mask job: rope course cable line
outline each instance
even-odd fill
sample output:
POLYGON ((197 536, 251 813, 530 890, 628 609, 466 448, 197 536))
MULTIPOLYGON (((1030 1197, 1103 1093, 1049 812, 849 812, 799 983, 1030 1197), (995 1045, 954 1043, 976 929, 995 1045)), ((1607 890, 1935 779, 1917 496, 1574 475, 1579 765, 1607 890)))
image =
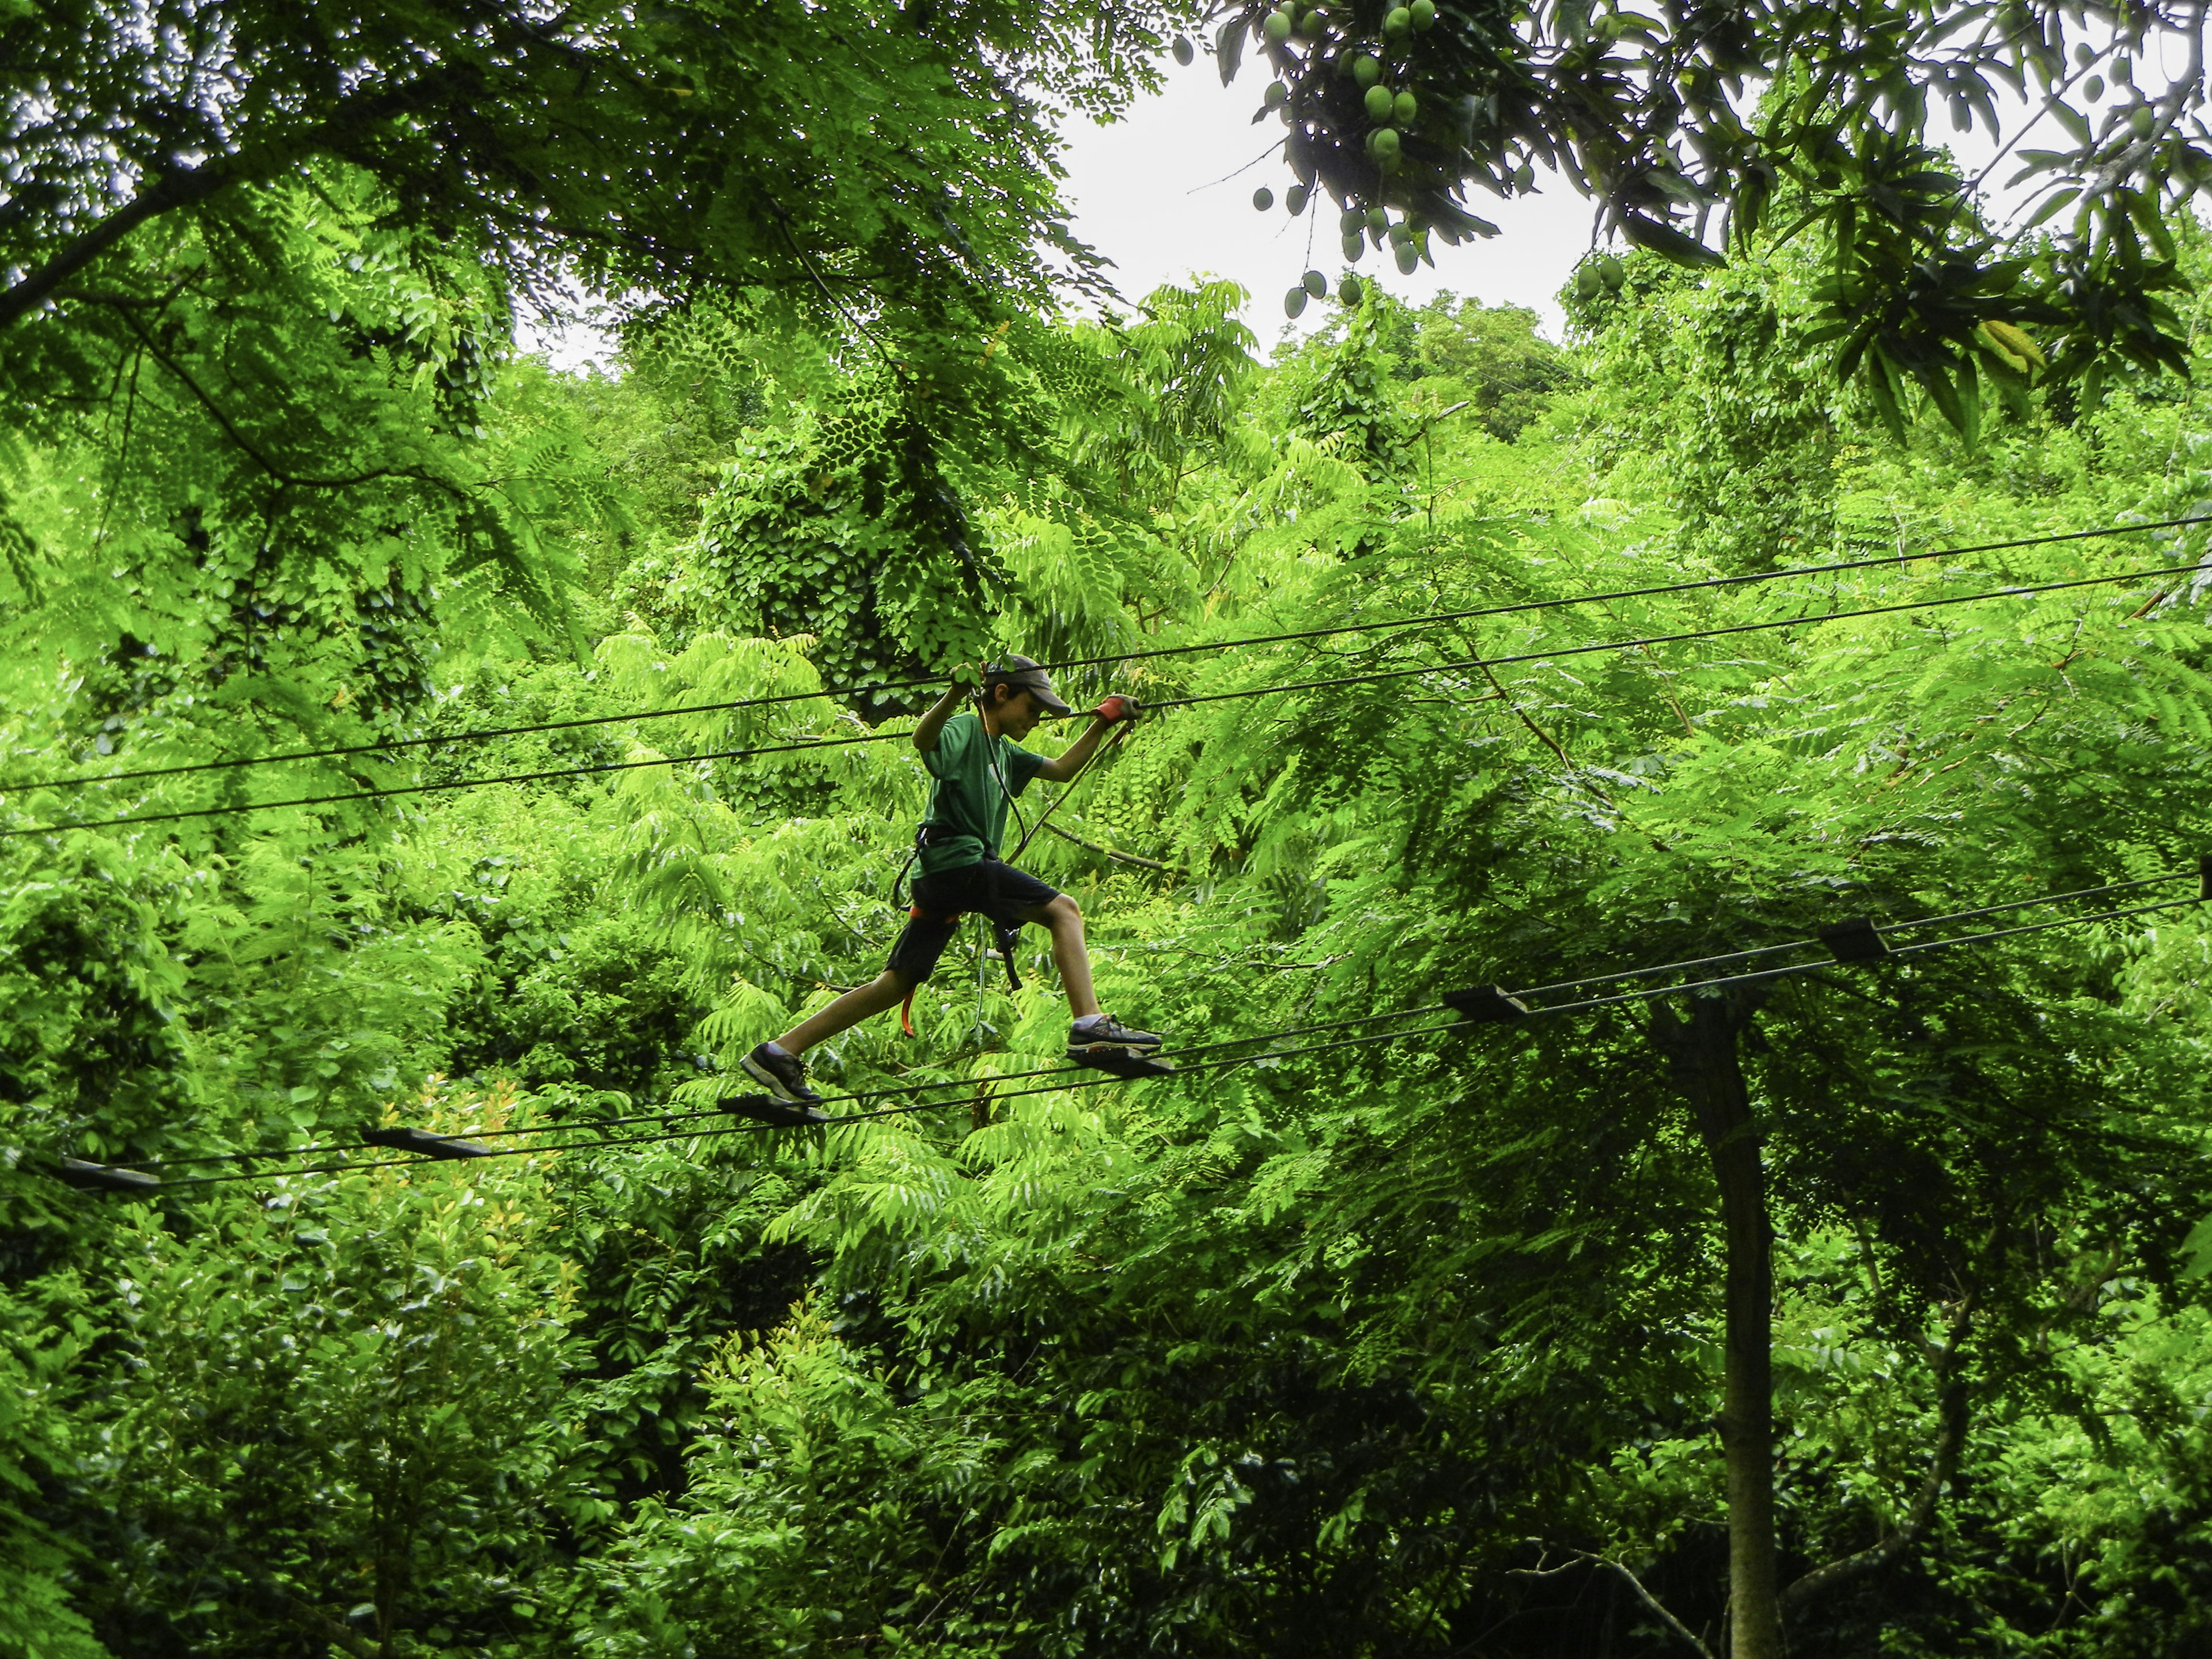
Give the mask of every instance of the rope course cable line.
MULTIPOLYGON (((550 1146, 512 1147, 465 1155, 466 1159, 586 1149, 610 1150, 682 1139, 773 1130, 791 1126, 762 1121, 718 1129, 686 1129, 665 1133, 568 1143, 550 1146)), ((1455 1019, 1403 1031, 1348 1038, 1253 1055, 1234 1056, 1179 1066, 1176 1076, 1445 1031, 1459 1028, 1468 1022, 1455 1019)), ((432 1158, 392 1159, 196 1178, 158 1183, 161 1187, 177 1188, 264 1180, 276 1176, 420 1165, 425 1163, 465 1161, 432 1158)), ((1141 1080, 1095 1073, 1084 1067, 1071 1067, 1042 1075, 1087 1074, 1073 1082, 992 1093, 994 1101, 1141 1080)), ((963 1096, 835 1116, 821 1127, 832 1128, 852 1123, 910 1115, 960 1103, 963 1096)), ((1003 1079, 969 1079, 957 1085, 965 1092, 1003 1079)), ((438 1139, 464 1140, 459 1135, 438 1139)), ((728 1115, 726 1109, 710 1115, 728 1115)))
MULTIPOLYGON (((1863 959, 1840 956, 1743 974, 1721 976, 1676 985, 1653 987, 1565 1003, 1533 1006, 1511 1013, 1485 1013, 1474 1018, 1509 1020, 1571 1012, 1655 1000, 1661 997, 1798 975, 1863 959)), ((1959 945, 1985 944, 2002 939, 2198 905, 2212 896, 2212 890, 2203 890, 2192 896, 1952 938, 1917 942, 1882 951, 1865 960, 1901 957, 1959 945)), ((1478 992, 1498 993, 1498 988, 1475 988, 1478 992)), ((1946 916, 1913 926, 1954 920, 1946 916)), ((1474 999, 1486 1005, 1490 998, 1474 999)))
MULTIPOLYGON (((1540 661, 1923 611, 2150 579, 2169 580, 2212 570, 2212 562, 2187 566, 2163 567, 1952 595, 1616 641, 1595 642, 1486 658, 1474 658, 1182 697, 1146 701, 1152 710, 1200 706, 1232 700, 1540 661)), ((561 768, 423 784, 380 787, 278 800, 170 810, 114 817, 0 829, 0 840, 82 829, 110 829, 442 793, 510 783, 540 781, 889 741, 907 734, 898 732, 876 732, 800 742, 561 768)))
MULTIPOLYGON (((1425 665, 1422 667, 1330 678, 1266 688, 1268 694, 1401 678, 1422 673, 1498 667, 1620 650, 1715 638, 1983 602, 1990 599, 2069 590, 2145 578, 2212 571, 2212 563, 2004 587, 1972 594, 1948 596, 1648 636, 1627 641, 1607 641, 1425 665)), ((1260 693, 1239 691, 1149 701, 1148 708, 1165 708, 1200 705, 1260 693)))
MULTIPOLYGON (((1040 666, 1052 672, 1363 633, 1412 629, 1451 622, 1576 607, 1681 592, 1756 585, 1796 578, 1892 567, 1929 560, 2058 544, 2212 523, 2212 515, 2200 515, 1859 559, 1441 612, 1047 662, 1040 666)), ((664 708, 474 729, 460 732, 66 777, 34 780, 0 787, 0 793, 79 788, 96 784, 150 780, 264 766, 486 741, 500 738, 593 728, 633 721, 773 708, 817 699, 840 699, 936 687, 942 682, 933 678, 885 682, 664 708)))
POLYGON ((610 774, 696 763, 750 758, 767 754, 794 752, 890 741, 908 735, 902 732, 887 732, 630 761, 598 763, 424 784, 385 787, 257 803, 247 803, 129 815, 117 818, 0 830, 0 839, 77 829, 100 829, 239 815, 253 812, 459 791, 469 788, 610 774))
MULTIPOLYGON (((1056 1076, 1084 1076, 1085 1084, 1124 1079, 1093 1078, 1084 1066, 1058 1066, 1018 1073, 899 1085, 834 1097, 837 1103, 858 1103, 940 1090, 970 1091, 976 1087, 1056 1076)), ((1447 1005, 1437 1003, 1383 1013, 1358 1016, 1220 1040, 1178 1051, 1185 1056, 1207 1054, 1218 1049, 1445 1012, 1447 1005)), ((661 1111, 580 1123, 466 1132, 471 1139, 486 1139, 646 1122, 664 1123, 726 1115, 726 1108, 719 1107, 681 1112, 661 1111)), ((372 1150, 378 1143, 358 1141, 247 1152, 235 1152, 142 1162, 136 1167, 155 1169, 221 1163, 262 1162, 348 1151, 372 1150)))
MULTIPOLYGON (((1523 998, 1553 992, 1741 961, 1821 945, 1822 940, 1813 939, 1750 948, 1687 961, 1571 979, 1515 991, 1511 994, 1523 998)), ((2138 889, 2189 878, 2192 872, 2182 872, 2025 899, 1936 917, 1889 924, 1887 931, 1893 932, 1972 919, 2069 900, 2138 889)))
MULTIPOLYGON (((1440 1003, 1223 1039, 1185 1052, 1188 1055, 1452 1011, 1459 1017, 1441 1023, 1179 1065, 1176 1076, 1284 1060, 1500 1023, 1609 1007, 1813 973, 1819 970, 2152 914, 2212 902, 2212 855, 2198 868, 1882 925, 1862 918, 1824 931, 1823 937, 1567 981, 1516 992, 1484 985, 1450 994, 1440 1003), (1999 929, 1891 945, 1883 936, 2192 878, 2199 884, 2194 896, 1999 929), (1828 956, 1778 968, 1643 988, 1598 997, 1529 1007, 1518 1000, 1554 990, 1615 982, 1635 975, 1654 975, 1825 945, 1828 956)), ((678 1140, 772 1131, 788 1125, 758 1121, 717 1128, 668 1127, 661 1133, 491 1149, 474 1143, 495 1138, 578 1133, 634 1122, 693 1123, 744 1108, 728 1104, 713 1109, 654 1114, 595 1124, 556 1124, 443 1137, 416 1131, 424 1142, 470 1146, 465 1153, 339 1163, 169 1180, 66 1158, 62 1177, 73 1184, 119 1187, 139 1192, 192 1188, 289 1176, 410 1167, 428 1163, 575 1151, 610 1151, 678 1140)), ((955 1092, 899 1106, 836 1115, 821 1127, 828 1128, 960 1105, 982 1089, 996 1102, 1134 1080, 1069 1067, 895 1086, 837 1097, 833 1103, 859 1103, 896 1097, 955 1092), (1040 1078, 1066 1079, 1007 1091, 997 1085, 1040 1078)), ((218 1162, 274 1161, 370 1148, 378 1143, 363 1142, 169 1160, 147 1168, 218 1162)))

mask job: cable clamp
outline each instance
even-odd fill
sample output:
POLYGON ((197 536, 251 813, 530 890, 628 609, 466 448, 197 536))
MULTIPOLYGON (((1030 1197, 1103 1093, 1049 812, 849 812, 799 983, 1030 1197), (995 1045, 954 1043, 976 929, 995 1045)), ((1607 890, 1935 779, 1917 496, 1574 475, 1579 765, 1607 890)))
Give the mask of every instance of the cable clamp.
POLYGON ((361 1135, 365 1145, 411 1152, 431 1158, 459 1159, 493 1156, 493 1150, 479 1142, 448 1136, 440 1136, 418 1128, 404 1127, 372 1128, 361 1135))
POLYGON ((1528 1006, 1495 984, 1484 984, 1443 994, 1440 1000, 1446 1006, 1459 1012, 1464 1019, 1474 1023, 1516 1021, 1527 1017, 1531 1012, 1528 1006))
POLYGON ((1861 917, 1820 927, 1818 931, 1820 940, 1838 963, 1856 963, 1879 960, 1892 954, 1870 918, 1861 917))
POLYGON ((103 1165, 72 1158, 62 1158, 54 1172, 60 1180, 80 1189, 103 1189, 139 1194, 153 1192, 162 1184, 157 1177, 138 1170, 103 1165))

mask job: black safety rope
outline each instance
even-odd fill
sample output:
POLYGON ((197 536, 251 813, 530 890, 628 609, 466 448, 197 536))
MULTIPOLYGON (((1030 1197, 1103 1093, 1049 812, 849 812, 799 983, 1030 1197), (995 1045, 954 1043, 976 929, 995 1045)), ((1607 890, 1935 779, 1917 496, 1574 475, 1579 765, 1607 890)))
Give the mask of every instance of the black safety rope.
MULTIPOLYGON (((830 1103, 859 1104, 902 1096, 950 1094, 902 1105, 836 1115, 823 1127, 898 1116, 956 1105, 981 1089, 994 1101, 1135 1081, 1076 1066, 1000 1075, 895 1085, 833 1097, 830 1103), (1063 1079, 1001 1092, 1000 1085, 1039 1079, 1063 1079)), ((1229 1048, 1417 1018, 1453 1008, 1445 1002, 1223 1039, 1182 1052, 1175 1075, 1275 1061, 1471 1027, 1476 1021, 1462 1018, 1432 1024, 1186 1063, 1181 1060, 1229 1048)), ((1577 1012, 1804 975, 1837 967, 1832 959, 1819 960, 1526 1008, 1519 1018, 1577 1012)), ((1899 957, 2203 903, 2203 886, 2197 896, 1888 947, 1886 956, 1899 957)), ((2188 879, 2212 884, 2203 866, 2196 872, 2179 872, 1884 925, 1882 932, 1895 933, 2188 879)), ((1561 981, 1504 994, 1515 999, 1686 970, 1821 945, 1814 939, 1561 981)), ((460 1160, 577 1150, 606 1150, 774 1129, 786 1126, 753 1122, 720 1129, 667 1128, 665 1133, 501 1148, 460 1160)), ((681 1113, 655 1113, 587 1124, 545 1125, 446 1136, 477 1140, 598 1130, 642 1121, 672 1125, 727 1115, 725 1107, 681 1113)), ((445 1159, 406 1158, 161 1181, 161 1189, 223 1184, 270 1177, 412 1166, 445 1159)), ((133 1167, 152 1170, 192 1164, 259 1162, 371 1149, 373 1142, 309 1146, 280 1152, 228 1153, 149 1162, 133 1167)))
POLYGON ((1075 769, 1041 815, 1036 825, 1026 828, 1016 847, 1012 861, 1019 860, 1036 835, 1046 827, 1053 815, 1072 795, 1076 784, 1094 761, 1101 759, 1106 752, 1118 746, 1127 737, 1135 724, 1133 718, 1126 718, 1118 723, 1113 734, 1092 750, 1075 769))
MULTIPOLYGON (((1385 619, 1060 660, 1040 665, 1048 671, 1109 665, 1179 655, 1397 629, 1711 589, 1720 589, 2045 545, 2052 545, 2212 523, 2212 517, 2195 516, 2092 529, 1728 576, 1659 584, 1547 599, 1522 601, 1393 619, 1385 619)), ((356 744, 68 777, 36 780, 0 788, 0 793, 163 778, 275 764, 393 752, 409 749, 599 727, 630 721, 766 708, 817 699, 847 699, 938 687, 941 679, 885 682, 635 712, 526 723, 403 738, 389 738, 356 744)))
POLYGON ((1401 678, 1425 673, 1492 668, 1619 650, 1714 638, 1981 602, 1991 599, 2056 592, 2154 575, 2165 577, 2212 570, 2212 563, 2105 577, 2083 578, 1785 618, 1723 626, 1646 637, 1632 641, 1601 642, 1431 665, 1418 668, 1363 673, 1301 682, 1251 690, 1149 700, 1148 707, 1164 708, 1194 706, 1251 696, 1320 689, 1401 678))
MULTIPOLYGON (((1978 603, 2154 578, 2167 580, 2212 570, 2212 565, 2159 568, 2037 584, 2018 585, 1983 592, 1648 636, 1345 675, 1307 681, 1146 702, 1152 709, 1199 706, 1225 701, 1501 666, 1978 603)), ((904 733, 881 732, 696 754, 576 766, 424 784, 376 787, 281 800, 132 814, 111 819, 0 829, 0 839, 81 829, 106 829, 448 792, 506 783, 532 782, 892 740, 904 733)))
MULTIPOLYGON (((1821 946, 1822 941, 1814 939, 1751 948, 1697 959, 1568 980, 1515 991, 1510 994, 1519 998, 1705 967, 1821 946)), ((2191 872, 2173 873, 2021 900, 1939 916, 1884 925, 1885 932, 1896 932, 1954 922, 2024 908, 2118 892, 2190 878, 2191 872)))

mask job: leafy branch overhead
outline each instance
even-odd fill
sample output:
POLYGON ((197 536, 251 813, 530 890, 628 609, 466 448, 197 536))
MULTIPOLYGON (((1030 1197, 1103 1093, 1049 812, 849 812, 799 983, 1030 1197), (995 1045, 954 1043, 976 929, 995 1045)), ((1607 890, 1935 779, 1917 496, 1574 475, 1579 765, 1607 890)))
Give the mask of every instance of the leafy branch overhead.
POLYGON ((1917 385, 1962 433, 1977 432, 1985 383, 2008 398, 2034 374, 2078 381, 2093 404, 2112 368, 2173 369, 2183 362, 2179 325, 2165 296, 2176 288, 2174 226, 2212 167, 2212 131, 2204 121, 2206 7, 1994 0, 1932 6, 1897 0, 1836 8, 1776 3, 1691 3, 1641 9, 1620 1, 1253 0, 1218 9, 1212 44, 1224 85, 1249 64, 1271 76, 1255 119, 1280 122, 1293 216, 1334 202, 1347 261, 1388 244, 1401 270, 1435 258, 1435 245, 1496 235, 1477 204, 1530 192, 1553 168, 1596 202, 1601 229, 1679 264, 1705 269, 1762 238, 1815 237, 1832 275, 1816 295, 1843 378, 1861 382, 1894 432, 1899 397, 1917 385), (2000 147, 1995 169, 2030 194, 2019 226, 2001 234, 1984 224, 1978 192, 1992 178, 1965 175, 1943 142, 1970 131, 2000 147))
POLYGON ((301 175, 313 161, 347 163, 377 180, 400 220, 466 240, 522 294, 551 302, 573 276, 605 294, 682 299, 698 286, 752 282, 815 295, 826 286, 861 309, 884 302, 937 307, 936 292, 1045 297, 1042 246, 1090 269, 1066 234, 1043 159, 1054 146, 1046 100, 1110 113, 1146 81, 1166 17, 1150 5, 957 0, 839 6, 830 12, 732 0, 641 8, 601 0, 557 9, 477 0, 300 7, 258 0, 60 0, 0 10, 0 59, 11 94, 0 151, 8 197, 0 221, 0 329, 37 312, 142 226, 177 212, 222 212, 236 187, 301 175))

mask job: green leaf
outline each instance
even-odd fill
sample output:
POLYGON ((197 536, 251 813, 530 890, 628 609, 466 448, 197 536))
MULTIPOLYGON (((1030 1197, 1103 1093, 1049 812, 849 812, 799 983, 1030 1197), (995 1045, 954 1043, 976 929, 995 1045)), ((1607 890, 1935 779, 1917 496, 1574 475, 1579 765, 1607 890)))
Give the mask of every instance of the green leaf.
POLYGON ((2080 144, 2086 147, 2094 143, 2094 135, 2087 119, 2060 98, 2053 97, 2046 104, 2047 112, 2080 144))
POLYGON ((2052 192, 2047 196, 2025 223, 2026 228, 2033 228, 2042 224, 2063 210, 2079 198, 2082 193, 2080 186, 2069 186, 2052 192))
POLYGON ((2185 1263, 2182 1272, 2185 1278, 2198 1281, 2212 1275, 2212 1215, 2208 1215, 2195 1224, 2183 1242, 2182 1249, 2185 1263))
POLYGON ((1723 256, 1678 229, 1632 209, 1621 215, 1623 234, 1635 246, 1651 251, 1676 264, 1696 269, 1717 269, 1727 265, 1723 256))

